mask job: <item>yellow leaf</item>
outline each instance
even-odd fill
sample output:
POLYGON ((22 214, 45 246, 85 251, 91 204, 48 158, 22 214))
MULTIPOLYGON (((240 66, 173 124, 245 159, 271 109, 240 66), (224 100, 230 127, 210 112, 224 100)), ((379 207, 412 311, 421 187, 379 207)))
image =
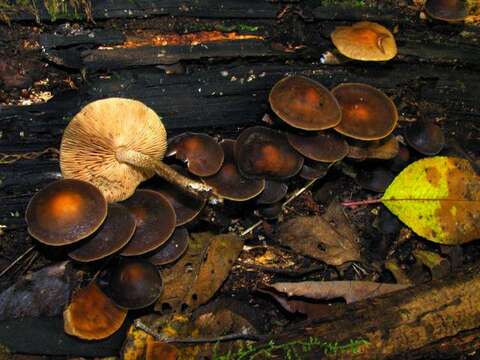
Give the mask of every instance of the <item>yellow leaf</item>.
POLYGON ((411 164, 398 175, 386 190, 381 200, 383 204, 403 222, 419 235, 429 240, 444 244, 460 244, 480 238, 480 179, 468 161, 460 158, 436 156, 422 159, 411 164))

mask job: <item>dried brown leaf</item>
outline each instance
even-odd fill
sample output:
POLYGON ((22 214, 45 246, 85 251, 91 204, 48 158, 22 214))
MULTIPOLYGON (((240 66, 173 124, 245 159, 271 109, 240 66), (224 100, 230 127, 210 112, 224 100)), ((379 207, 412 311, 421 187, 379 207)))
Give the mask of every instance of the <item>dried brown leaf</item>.
POLYGON ((365 281, 304 281, 306 282, 289 283, 285 282, 272 284, 271 287, 280 292, 285 293, 289 296, 299 296, 317 300, 328 300, 338 298, 344 298, 347 304, 378 296, 407 288, 410 285, 402 284, 390 284, 365 281))
POLYGON ((322 216, 298 217, 291 219, 280 225, 279 230, 279 239, 280 243, 291 248, 296 252, 321 260, 330 265, 337 266, 350 261, 356 261, 360 259, 360 252, 355 231, 352 228, 341 207, 338 203, 332 203, 327 209, 326 213, 322 216))

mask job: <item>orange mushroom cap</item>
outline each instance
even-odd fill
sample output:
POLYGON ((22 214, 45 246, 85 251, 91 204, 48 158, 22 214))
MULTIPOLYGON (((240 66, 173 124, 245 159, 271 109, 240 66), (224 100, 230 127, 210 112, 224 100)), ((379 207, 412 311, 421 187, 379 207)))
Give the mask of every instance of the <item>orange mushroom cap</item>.
POLYGON ((288 124, 296 128, 307 130, 321 130, 333 127, 339 123, 341 118, 341 111, 338 103, 329 90, 314 80, 301 76, 289 76, 277 82, 273 87, 269 95, 269 101, 272 109, 278 117, 288 124))
POLYGON ((348 154, 348 145, 342 137, 332 132, 319 132, 313 135, 302 135, 291 133, 287 133, 287 138, 291 146, 304 156, 312 160, 324 162, 334 162, 342 159, 348 154))

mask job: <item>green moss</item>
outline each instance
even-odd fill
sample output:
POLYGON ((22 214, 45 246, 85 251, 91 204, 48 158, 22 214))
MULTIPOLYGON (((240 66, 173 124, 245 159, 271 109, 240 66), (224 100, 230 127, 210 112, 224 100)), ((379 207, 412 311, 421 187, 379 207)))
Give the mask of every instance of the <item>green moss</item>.
POLYGON ((241 32, 246 32, 250 33, 259 31, 259 26, 255 26, 246 24, 235 24, 231 25, 219 24, 214 25, 214 29, 219 31, 226 32, 230 32, 234 31, 241 32))
POLYGON ((273 340, 265 345, 257 346, 251 343, 241 348, 235 352, 230 351, 229 353, 221 355, 214 354, 212 360, 248 360, 270 358, 277 354, 281 359, 291 360, 300 360, 306 355, 312 351, 323 351, 324 354, 329 355, 352 354, 358 353, 362 346, 369 344, 368 340, 362 339, 353 339, 346 343, 342 344, 335 342, 324 341, 316 337, 310 337, 303 340, 296 340, 280 344, 275 343, 273 340))
POLYGON ((367 6, 365 0, 321 0, 322 4, 322 5, 331 6, 338 5, 342 6, 357 7, 363 7, 367 6))

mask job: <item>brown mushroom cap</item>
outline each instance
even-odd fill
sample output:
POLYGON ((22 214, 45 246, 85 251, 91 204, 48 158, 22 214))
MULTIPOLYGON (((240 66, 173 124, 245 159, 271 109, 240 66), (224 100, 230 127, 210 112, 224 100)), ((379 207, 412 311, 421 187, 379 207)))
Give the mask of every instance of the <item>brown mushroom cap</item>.
POLYGON ((351 26, 343 26, 337 27, 331 35, 332 41, 341 54, 351 59, 365 61, 386 61, 391 59, 397 55, 397 48, 394 36, 390 31, 381 25, 373 22, 364 21, 356 23, 351 26))
POLYGON ((184 228, 177 228, 165 244, 162 245, 159 249, 155 250, 155 253, 148 257, 148 261, 155 265, 164 265, 173 262, 182 256, 186 251, 188 247, 189 240, 189 236, 188 231, 184 228))
POLYGON ((226 199, 237 201, 246 201, 256 196, 262 192, 265 186, 265 181, 262 179, 248 179, 240 174, 235 163, 234 154, 235 140, 225 139, 220 144, 225 155, 225 159, 222 167, 218 173, 212 176, 204 178, 203 181, 214 189, 216 193, 226 199))
POLYGON ((408 164, 410 160, 410 152, 406 146, 400 145, 399 147, 399 151, 396 157, 391 160, 390 163, 390 169, 395 172, 399 172, 405 168, 408 164))
POLYGON ((296 128, 307 130, 322 130, 336 126, 340 122, 341 116, 341 111, 338 102, 332 95, 329 90, 317 82, 308 78, 301 76, 289 76, 277 82, 272 89, 269 95, 269 101, 272 108, 276 115, 288 124, 296 128))
POLYGON ((256 200, 258 204, 272 204, 278 202, 283 198, 284 198, 287 193, 288 189, 288 185, 284 183, 276 181, 268 180, 265 183, 265 187, 264 189, 256 200))
POLYGON ((449 22, 461 22, 467 17, 468 13, 468 6, 466 0, 427 0, 425 4, 425 10, 428 15, 432 18, 438 20, 449 22))
POLYGON ((337 134, 330 132, 320 132, 313 135, 300 135, 292 133, 287 133, 287 138, 291 146, 305 157, 315 161, 328 162, 334 162, 342 159, 348 154, 348 144, 342 137, 337 134))
POLYGON ((279 217, 279 216, 282 212, 283 208, 283 204, 280 202, 276 202, 278 203, 269 204, 262 206, 258 208, 258 214, 263 218, 269 220, 273 220, 279 217))
POLYGON ((392 100, 379 90, 367 84, 355 83, 347 83, 339 85, 332 90, 332 92, 339 102, 342 109, 342 120, 339 125, 333 129, 346 136, 361 140, 376 140, 381 139, 387 136, 395 129, 398 119, 398 115, 396 107, 392 100))
POLYGON ((380 167, 376 167, 372 169, 362 169, 357 175, 355 179, 358 185, 367 190, 370 190, 376 192, 384 192, 388 186, 393 180, 395 176, 391 171, 384 169, 380 167))
POLYGON ((108 207, 108 214, 105 221, 94 235, 82 242, 73 250, 68 253, 69 257, 77 261, 84 262, 88 262, 98 260, 113 254, 118 251, 127 244, 134 234, 136 226, 135 219, 131 213, 123 205, 111 203, 108 207))
POLYGON ((303 164, 303 157, 298 154, 289 144, 284 134, 266 127, 259 126, 255 126, 246 129, 240 134, 235 144, 235 158, 237 163, 237 167, 242 175, 249 178, 258 178, 265 177, 269 179, 282 180, 292 177, 299 172, 303 164))
POLYGON ((408 144, 409 145, 422 154, 427 155, 436 155, 442 150, 445 144, 445 137, 441 128, 430 121, 416 121, 407 127, 404 132, 405 138, 408 144))
POLYGON ((107 296, 119 307, 127 309, 138 309, 146 307, 154 303, 160 297, 163 285, 162 279, 159 272, 153 264, 143 259, 133 259, 122 261, 118 266, 113 266, 104 271, 98 279, 98 283, 107 296))
MULTIPOLYGON (((162 179, 154 179, 151 184, 145 186, 148 188, 158 192, 165 196, 172 206, 176 215, 176 226, 180 226, 190 222, 198 216, 204 207, 207 200, 204 198, 195 197, 188 193, 180 190, 177 187, 162 179)), ((182 175, 187 176, 186 169, 176 165, 171 166, 182 175)))
POLYGON ((168 143, 168 148, 166 156, 170 156, 175 155, 176 159, 186 162, 188 169, 192 174, 203 177, 210 176, 218 172, 222 165, 224 160, 224 154, 222 148, 214 138, 206 134, 194 133, 183 133, 172 138, 168 143))
POLYGON ((320 179, 326 176, 329 170, 333 163, 326 163, 310 161, 305 161, 305 162, 299 174, 300 177, 306 180, 320 179))
POLYGON ((136 230, 131 240, 122 250, 121 255, 126 256, 132 256, 144 254, 154 250, 167 241, 174 231, 176 222, 176 217, 174 209, 165 197, 160 193, 150 190, 137 190, 133 196, 126 200, 123 204, 134 216, 136 223, 136 230))
POLYGON ((127 311, 116 306, 99 288, 95 282, 93 282, 83 288, 78 290, 73 296, 70 303, 65 310, 63 314, 64 322, 64 329, 66 333, 86 340, 97 340, 107 338, 118 330, 122 325, 127 315, 127 311))
POLYGON ((27 207, 25 216, 30 235, 44 244, 55 246, 71 244, 81 240, 93 234, 103 223, 107 215, 107 203, 100 190, 88 182, 70 179, 71 180, 59 180, 48 185, 33 196, 27 207))
POLYGON ((367 148, 367 157, 370 159, 375 159, 388 160, 394 158, 398 154, 399 150, 399 143, 396 137, 392 135, 390 135, 383 139, 370 142, 367 148))
POLYGON ((109 202, 120 201, 130 197, 141 182, 153 176, 155 171, 133 166, 118 160, 117 150, 123 148, 133 149, 151 157, 156 160, 161 160, 164 156, 167 146, 167 137, 165 129, 158 115, 152 110, 141 102, 135 100, 119 98, 109 98, 92 102, 85 106, 71 121, 64 132, 60 149, 60 164, 62 175, 66 178, 71 178, 83 180, 90 182, 99 188, 109 202))

